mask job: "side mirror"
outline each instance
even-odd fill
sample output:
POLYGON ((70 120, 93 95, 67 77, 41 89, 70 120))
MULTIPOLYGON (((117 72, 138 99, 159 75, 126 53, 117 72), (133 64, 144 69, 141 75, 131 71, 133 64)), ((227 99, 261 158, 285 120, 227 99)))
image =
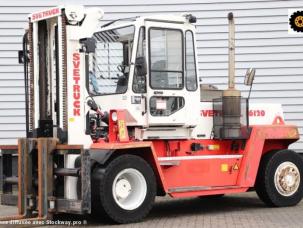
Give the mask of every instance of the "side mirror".
POLYGON ((23 50, 19 50, 18 53, 18 63, 20 64, 24 64, 24 63, 29 61, 30 60, 29 57, 29 53, 28 51, 24 52, 23 50))
POLYGON ((135 66, 137 71, 137 75, 140 76, 145 76, 147 74, 147 70, 146 61, 145 57, 137 57, 136 59, 135 66))
POLYGON ((23 50, 19 50, 18 53, 18 63, 21 64, 25 62, 24 59, 25 55, 24 57, 24 53, 23 50))
POLYGON ((253 82, 255 75, 256 70, 253 68, 249 68, 251 69, 248 69, 245 76, 244 83, 245 85, 250 86, 254 83, 253 82))
POLYGON ((82 46, 81 50, 79 51, 81 52, 90 53, 94 53, 96 48, 96 40, 92 38, 83 38, 79 40, 79 41, 82 46))

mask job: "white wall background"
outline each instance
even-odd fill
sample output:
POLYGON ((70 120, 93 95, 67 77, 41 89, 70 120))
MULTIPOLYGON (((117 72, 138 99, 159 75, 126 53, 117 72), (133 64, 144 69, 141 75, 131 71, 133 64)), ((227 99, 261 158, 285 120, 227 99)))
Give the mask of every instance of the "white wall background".
MULTIPOLYGON (((296 35, 288 35, 288 8, 303 8, 303 1, 247 0, 157 0, 152 1, 126 0, 107 1, 103 0, 70 1, 46 0, 42 1, 34 0, 24 1, 20 0, 0 1, 0 144, 16 144, 16 138, 24 136, 25 124, 23 77, 23 67, 17 62, 17 51, 21 49, 22 36, 27 22, 27 15, 31 12, 61 4, 85 4, 85 6, 100 6, 105 12, 105 22, 114 19, 142 15, 161 14, 189 12, 198 17, 197 30, 199 65, 199 71, 204 83, 212 83, 223 89, 227 80, 228 55, 227 44, 228 33, 227 18, 227 12, 234 12, 236 27, 236 69, 237 81, 245 97, 247 89, 242 84, 246 68, 255 67, 257 71, 252 97, 252 102, 267 102, 282 103, 285 111, 287 122, 297 124, 300 128, 301 138, 303 135, 303 37, 296 35)), ((293 146, 299 152, 303 152, 303 139, 293 146)))

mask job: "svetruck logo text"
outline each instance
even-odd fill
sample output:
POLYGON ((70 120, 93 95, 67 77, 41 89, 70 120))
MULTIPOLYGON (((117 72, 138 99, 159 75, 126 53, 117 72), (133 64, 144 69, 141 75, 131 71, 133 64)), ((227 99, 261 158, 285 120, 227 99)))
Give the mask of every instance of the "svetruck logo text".
POLYGON ((73 53, 73 116, 80 116, 80 54, 76 52, 77 53, 73 53))

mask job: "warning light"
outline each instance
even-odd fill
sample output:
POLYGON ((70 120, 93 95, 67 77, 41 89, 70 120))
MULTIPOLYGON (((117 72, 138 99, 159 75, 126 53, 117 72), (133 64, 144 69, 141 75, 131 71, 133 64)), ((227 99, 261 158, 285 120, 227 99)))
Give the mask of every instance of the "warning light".
POLYGON ((220 145, 208 145, 207 148, 209 150, 219 150, 220 149, 220 145))

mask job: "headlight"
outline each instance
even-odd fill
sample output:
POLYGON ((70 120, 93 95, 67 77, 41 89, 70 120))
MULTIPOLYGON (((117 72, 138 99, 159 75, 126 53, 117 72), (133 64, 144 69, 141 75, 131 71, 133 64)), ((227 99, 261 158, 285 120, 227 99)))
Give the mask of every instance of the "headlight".
POLYGON ((111 117, 112 121, 116 122, 118 118, 117 117, 117 112, 112 112, 111 117))

